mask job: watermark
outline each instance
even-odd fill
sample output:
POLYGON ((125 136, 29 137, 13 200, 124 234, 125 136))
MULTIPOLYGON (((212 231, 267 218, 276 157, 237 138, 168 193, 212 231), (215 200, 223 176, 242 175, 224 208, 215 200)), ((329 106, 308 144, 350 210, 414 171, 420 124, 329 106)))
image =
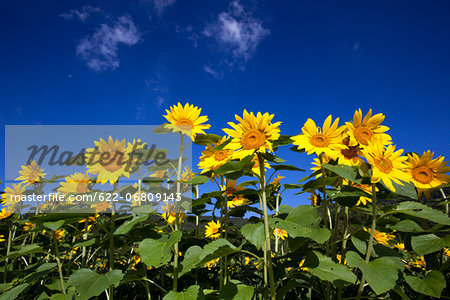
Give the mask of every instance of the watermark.
POLYGON ((165 213, 170 206, 170 212, 188 212, 191 207, 192 154, 190 143, 181 144, 180 133, 175 133, 170 130, 161 130, 161 126, 144 125, 115 126, 41 125, 37 126, 21 125, 6 125, 5 130, 5 192, 2 198, 2 206, 6 211, 16 213, 125 213, 152 212, 165 213))

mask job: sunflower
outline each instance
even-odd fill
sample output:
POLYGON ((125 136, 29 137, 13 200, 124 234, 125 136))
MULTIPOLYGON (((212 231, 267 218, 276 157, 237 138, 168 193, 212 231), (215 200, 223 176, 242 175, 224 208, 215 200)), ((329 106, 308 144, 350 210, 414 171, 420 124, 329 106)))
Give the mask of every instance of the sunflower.
POLYGON ((234 158, 241 159, 253 154, 255 151, 260 152, 273 151, 272 146, 272 142, 280 137, 280 131, 279 127, 282 122, 271 123, 274 116, 267 113, 261 114, 259 111, 255 117, 253 112, 248 113, 245 109, 242 118, 235 114, 235 119, 240 123, 227 122, 233 129, 226 128, 222 130, 234 139, 229 144, 231 149, 237 150, 234 154, 234 158))
POLYGON ((275 230, 274 228, 273 234, 275 237, 280 238, 283 240, 288 237, 288 233, 284 230, 277 228, 275 230))
POLYGON ((86 157, 88 172, 92 174, 97 174, 97 182, 103 184, 109 181, 111 185, 118 181, 119 177, 123 176, 128 177, 130 176, 129 171, 129 152, 127 149, 125 140, 119 141, 118 139, 114 141, 110 135, 107 142, 101 138, 99 141, 94 141, 96 148, 90 148, 86 150, 86 157))
POLYGON ((12 189, 11 187, 7 187, 5 188, 5 192, 2 196, 2 203, 9 208, 6 210, 12 212, 21 200, 22 196, 25 191, 25 186, 22 186, 22 182, 17 184, 12 184, 12 189))
MULTIPOLYGON (((369 184, 359 184, 351 182, 348 180, 344 179, 343 182, 344 185, 350 186, 362 189, 362 190, 371 195, 372 195, 372 186, 369 184)), ((357 206, 364 206, 368 204, 366 203, 372 202, 372 199, 370 197, 360 196, 358 202, 354 205, 357 206)), ((376 186, 376 191, 378 192, 379 190, 376 186)))
POLYGON ((9 217, 13 214, 11 209, 9 208, 5 208, 5 207, 1 209, 0 214, 0 220, 1 220, 5 219, 9 217))
POLYGON ((311 200, 311 206, 316 207, 320 205, 320 196, 316 194, 316 192, 314 191, 312 192, 311 192, 309 197, 307 199, 311 200))
POLYGON ((65 229, 62 228, 55 231, 56 238, 57 240, 61 240, 66 236, 66 232, 65 229))
MULTIPOLYGON (((379 244, 383 244, 384 245, 389 246, 389 242, 395 239, 395 235, 383 232, 381 232, 375 229, 374 238, 379 244)), ((371 229, 369 228, 364 228, 364 230, 370 234, 371 233, 371 229)))
POLYGON ((269 184, 272 185, 274 187, 276 187, 280 185, 281 178, 282 179, 286 177, 279 175, 277 175, 277 177, 273 179, 273 181, 269 184))
POLYGON ((403 243, 397 243, 393 246, 398 249, 405 250, 405 244, 403 243))
POLYGON ((102 212, 107 211, 110 207, 111 209, 111 204, 106 201, 101 201, 101 202, 94 204, 91 205, 90 208, 95 208, 95 211, 98 212, 102 212))
POLYGON ((166 220, 169 224, 173 224, 174 222, 178 220, 179 224, 180 223, 184 222, 184 218, 186 217, 186 214, 182 213, 177 213, 176 210, 176 206, 172 204, 167 204, 166 206, 162 206, 161 209, 165 212, 161 214, 161 217, 166 220))
POLYGON ((35 226, 33 223, 29 222, 25 222, 23 229, 26 231, 33 229, 35 226))
POLYGON ((436 187, 450 182, 450 176, 445 173, 450 172, 450 167, 447 166, 447 162, 444 161, 444 157, 440 156, 433 159, 434 152, 433 154, 430 150, 424 153, 419 157, 416 153, 408 154, 408 159, 406 162, 407 170, 411 176, 412 181, 419 190, 428 189, 436 187))
POLYGON ((2 242, 6 241, 6 240, 4 235, 0 235, 0 242, 2 242))
POLYGON ((219 221, 215 222, 214 221, 210 221, 205 227, 205 237, 213 239, 216 239, 220 237, 220 229, 221 225, 219 221))
MULTIPOLYGON (((312 163, 313 167, 310 169, 315 172, 316 171, 321 171, 321 163, 319 158, 314 158, 312 163)), ((325 163, 329 163, 332 159, 328 155, 324 154, 322 156, 322 162, 325 163)), ((321 175, 322 177, 322 172, 319 172, 316 176, 316 178, 319 178, 321 175)))
POLYGON ((169 129, 170 129, 174 132, 179 132, 183 134, 189 135, 193 141, 197 134, 205 134, 204 130, 209 129, 211 125, 202 124, 209 120, 207 116, 200 116, 201 109, 196 106, 186 103, 184 108, 180 102, 176 105, 170 107, 170 110, 166 110, 167 115, 163 115, 169 123, 164 126, 169 129))
POLYGON ((230 208, 245 205, 250 201, 241 194, 234 194, 237 192, 246 189, 242 186, 238 185, 236 187, 236 181, 234 180, 228 180, 227 183, 226 191, 227 199, 227 207, 230 208))
POLYGON ((344 257, 344 262, 342 262, 342 256, 341 254, 337 254, 337 257, 336 255, 339 264, 349 265, 347 263, 347 261, 344 257))
POLYGON ((227 148, 228 144, 222 149, 216 149, 228 140, 225 136, 215 143, 206 146, 206 150, 202 151, 202 155, 198 164, 198 167, 203 171, 200 173, 205 173, 211 170, 215 170, 226 163, 232 159, 233 154, 234 150, 227 148))
POLYGON ((392 182, 393 181, 399 184, 403 185, 401 181, 410 182, 410 175, 405 170, 406 166, 404 163, 408 157, 400 155, 404 152, 402 149, 395 151, 395 145, 390 145, 386 148, 380 143, 373 144, 369 141, 369 145, 363 151, 368 162, 372 167, 372 183, 375 183, 381 180, 391 191, 396 192, 392 182))
POLYGON ((61 186, 58 189, 58 191, 64 194, 72 193, 81 194, 89 192, 89 184, 91 180, 91 179, 87 173, 84 174, 80 173, 74 173, 73 175, 65 177, 65 182, 61 182, 61 186))
POLYGON ((194 173, 192 169, 188 166, 185 166, 185 167, 182 173, 181 177, 181 181, 184 183, 189 183, 190 179, 191 181, 194 176, 194 173))
POLYGON ((384 133, 390 129, 386 126, 379 125, 384 121, 385 117, 382 113, 377 114, 372 117, 372 109, 370 109, 368 113, 363 118, 361 109, 358 109, 354 114, 352 122, 345 122, 348 129, 348 134, 350 139, 349 146, 355 146, 359 144, 363 146, 368 146, 369 142, 375 143, 379 143, 383 145, 391 144, 391 138, 388 134, 384 133))
POLYGON ((303 134, 292 137, 294 141, 293 144, 298 146, 298 149, 305 149, 308 155, 314 153, 318 155, 325 154, 334 159, 335 159, 339 156, 340 150, 348 148, 342 143, 342 134, 344 127, 338 127, 339 119, 337 117, 332 124, 332 116, 330 115, 325 119, 322 130, 321 130, 311 118, 307 120, 302 129, 303 134))
POLYGON ((132 161, 127 162, 128 166, 128 168, 133 168, 142 165, 143 159, 143 155, 137 154, 135 154, 131 155, 132 152, 138 150, 146 148, 147 144, 148 143, 142 143, 141 139, 133 139, 133 143, 127 142, 126 152, 131 154, 129 156, 131 160, 132 161))
POLYGON ((21 183, 25 183, 25 186, 31 185, 33 184, 40 183, 44 178, 46 174, 43 171, 35 161, 31 161, 31 163, 27 165, 23 166, 21 166, 22 170, 19 171, 20 176, 16 178, 17 181, 21 181, 21 183))
POLYGON ((362 158, 357 155, 362 155, 361 149, 360 149, 359 145, 351 146, 349 146, 350 139, 347 136, 342 142, 346 147, 345 149, 341 149, 339 154, 337 163, 340 164, 350 166, 358 166, 363 162, 364 162, 362 158))

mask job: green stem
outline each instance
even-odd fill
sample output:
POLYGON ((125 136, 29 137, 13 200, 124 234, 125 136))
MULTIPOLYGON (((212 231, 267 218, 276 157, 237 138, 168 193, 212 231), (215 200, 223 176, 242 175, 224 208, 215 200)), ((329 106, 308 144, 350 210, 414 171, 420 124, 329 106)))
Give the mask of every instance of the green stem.
MULTIPOLYGON (((173 275, 173 291, 177 292, 178 288, 178 274, 179 252, 179 244, 180 243, 176 242, 173 247, 174 254, 173 275)), ((180 195, 181 189, 181 177, 182 159, 184 147, 184 136, 181 132, 180 135, 180 146, 178 162, 177 175, 177 195, 180 195)), ((179 230, 178 229, 178 213, 175 222, 175 231, 179 230)))
POLYGON ((56 257, 58 269, 59 276, 61 285, 62 293, 65 294, 67 294, 66 293, 63 276, 62 271, 62 265, 60 259, 60 255, 59 251, 58 242, 56 237, 56 233, 54 230, 53 234, 53 238, 55 246, 56 257))
MULTIPOLYGON (((376 195, 376 184, 372 182, 372 220, 370 236, 368 246, 366 250, 366 254, 365 261, 367 263, 369 263, 371 255, 373 244, 374 237, 376 226, 376 220, 377 220, 376 216, 377 212, 376 201, 377 200, 376 195)), ((363 274, 362 276, 356 299, 359 300, 362 294, 364 288, 365 278, 363 274)))
MULTIPOLYGON (((346 252, 346 248, 348 237, 347 238, 348 230, 348 219, 349 209, 346 205, 345 207, 344 216, 344 228, 342 244, 341 255, 341 264, 344 264, 345 262, 346 252)), ((342 287, 339 287, 338 289, 338 293, 337 297, 338 299, 342 299, 342 287)))
MULTIPOLYGON (((9 230, 7 246, 6 256, 8 256, 10 252, 12 240, 12 232, 14 228, 14 224, 13 226, 13 229, 10 228, 9 230)), ((3 278, 4 283, 6 283, 7 278, 8 262, 9 259, 7 257, 5 260, 5 267, 4 271, 3 278)))
MULTIPOLYGON (((109 269, 111 272, 114 268, 115 257, 114 250, 114 241, 115 221, 115 204, 113 200, 112 204, 112 208, 110 221, 109 244, 109 269)), ((109 288, 109 300, 113 300, 114 292, 114 287, 112 284, 109 288)), ((118 181, 116 181, 113 187, 113 191, 117 190, 118 181)))
POLYGON ((262 202, 264 217, 265 239, 265 243, 266 247, 265 248, 267 259, 268 275, 269 279, 270 291, 271 291, 270 296, 272 300, 276 300, 276 294, 274 282, 274 276, 273 272, 271 255, 270 234, 269 223, 267 209, 267 204, 266 195, 265 188, 266 190, 265 176, 264 159, 260 153, 258 153, 259 166, 260 170, 260 181, 262 192, 261 198, 262 202))

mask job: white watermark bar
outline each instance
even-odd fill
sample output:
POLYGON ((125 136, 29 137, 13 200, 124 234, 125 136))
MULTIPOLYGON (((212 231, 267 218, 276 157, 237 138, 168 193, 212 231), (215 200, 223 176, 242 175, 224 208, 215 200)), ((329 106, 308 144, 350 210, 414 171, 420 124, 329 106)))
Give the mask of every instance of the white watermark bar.
POLYGON ((192 198, 191 180, 193 176, 192 167, 192 152, 190 139, 182 139, 179 132, 173 132, 163 126, 149 125, 6 125, 5 130, 5 193, 2 200, 2 208, 11 213, 144 213, 185 213, 190 211, 192 198))

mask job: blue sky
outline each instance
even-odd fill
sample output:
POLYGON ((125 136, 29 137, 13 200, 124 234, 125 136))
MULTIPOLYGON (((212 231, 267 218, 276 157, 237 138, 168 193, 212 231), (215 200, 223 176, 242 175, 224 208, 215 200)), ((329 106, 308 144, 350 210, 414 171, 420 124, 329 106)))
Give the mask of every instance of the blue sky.
MULTIPOLYGON (((386 113, 385 124, 398 147, 409 151, 420 152, 430 149, 449 158, 450 64, 450 3, 446 1, 279 1, 200 1, 162 0, 122 1, 22 1, 0 0, 0 24, 2 40, 0 51, 0 74, 1 124, 158 124, 164 121, 161 116, 171 104, 188 101, 201 107, 210 118, 211 133, 220 133, 227 121, 234 121, 234 114, 242 114, 243 109, 274 113, 274 121, 282 120, 282 134, 298 134, 308 117, 321 124, 329 113, 348 121, 356 108, 386 113)), ((290 163, 308 169, 312 157, 282 152, 290 163)), ((0 156, 4 156, 4 133, 2 129, 2 142, 0 156)), ((290 175, 291 182, 305 174, 290 175)), ((203 149, 195 146, 194 156, 203 149)), ((4 160, 0 166, 4 170, 4 160)))

